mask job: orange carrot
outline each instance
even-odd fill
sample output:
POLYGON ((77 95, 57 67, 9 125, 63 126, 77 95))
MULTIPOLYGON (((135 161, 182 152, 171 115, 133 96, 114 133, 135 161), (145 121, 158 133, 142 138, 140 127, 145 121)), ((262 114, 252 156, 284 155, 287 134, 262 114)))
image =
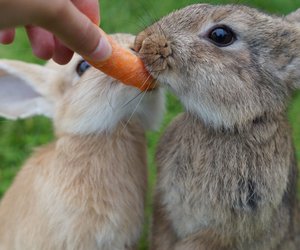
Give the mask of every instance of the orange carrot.
POLYGON ((154 88, 154 80, 146 69, 141 59, 129 50, 120 46, 117 42, 113 40, 110 36, 106 35, 107 39, 110 43, 112 47, 112 53, 110 57, 106 60, 101 62, 95 62, 87 60, 91 65, 100 70, 106 74, 118 80, 127 85, 133 86, 143 91, 150 90, 154 88))

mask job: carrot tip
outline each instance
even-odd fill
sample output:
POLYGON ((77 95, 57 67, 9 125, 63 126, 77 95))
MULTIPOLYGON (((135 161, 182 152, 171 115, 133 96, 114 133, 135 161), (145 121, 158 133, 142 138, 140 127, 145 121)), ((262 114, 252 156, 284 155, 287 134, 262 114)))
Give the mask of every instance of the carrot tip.
POLYGON ((155 81, 148 71, 146 69, 141 59, 130 51, 130 50, 123 47, 113 40, 110 36, 106 35, 107 39, 111 45, 112 48, 112 52, 110 57, 104 61, 100 62, 94 62, 88 59, 87 61, 93 66, 101 71, 106 74, 120 81, 125 84, 138 88, 142 91, 146 91, 154 89, 156 86, 155 81))

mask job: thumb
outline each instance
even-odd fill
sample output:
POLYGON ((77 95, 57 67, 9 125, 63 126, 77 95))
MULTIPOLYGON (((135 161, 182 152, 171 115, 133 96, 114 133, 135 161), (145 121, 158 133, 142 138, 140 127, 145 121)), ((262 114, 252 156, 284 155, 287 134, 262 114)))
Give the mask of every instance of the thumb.
POLYGON ((76 52, 86 58, 88 58, 93 61, 102 61, 108 58, 111 54, 112 49, 104 34, 104 32, 88 18, 88 17, 75 7, 75 5, 70 1, 62 1, 63 3, 58 8, 51 11, 46 11, 47 18, 41 18, 41 22, 37 24, 50 31, 64 43, 68 47, 72 50, 76 52))

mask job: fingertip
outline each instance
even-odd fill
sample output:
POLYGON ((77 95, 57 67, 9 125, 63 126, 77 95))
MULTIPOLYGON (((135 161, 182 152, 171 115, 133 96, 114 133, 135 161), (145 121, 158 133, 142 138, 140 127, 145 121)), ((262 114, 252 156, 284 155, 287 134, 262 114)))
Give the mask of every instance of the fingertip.
POLYGON ((10 30, 6 30, 0 31, 0 43, 2 44, 6 44, 4 45, 10 44, 14 41, 15 35, 15 30, 13 29, 8 29, 10 30))
POLYGON ((55 38, 55 48, 54 53, 52 59, 57 63, 62 65, 66 64, 72 59, 74 52, 62 44, 59 40, 55 38))
POLYGON ((37 27, 33 27, 29 26, 31 27, 26 27, 27 32, 31 45, 33 54, 39 58, 44 60, 48 60, 52 58, 54 53, 55 45, 55 43, 53 35, 49 32, 41 28, 37 27))
POLYGON ((39 46, 32 46, 32 51, 35 56, 39 58, 44 60, 48 60, 52 58, 53 57, 54 49, 55 48, 46 47, 48 48, 42 48, 39 46))
POLYGON ((70 1, 67 1, 63 8, 60 11, 60 15, 52 16, 49 17, 48 22, 39 24, 50 31, 61 41, 69 48, 74 51, 86 58, 88 58, 93 61, 102 61, 106 59, 111 55, 112 49, 106 38, 105 40, 101 34, 101 29, 90 20, 85 14, 78 10, 74 4, 70 1))
POLYGON ((73 52, 69 50, 68 49, 68 53, 65 53, 63 56, 59 54, 54 53, 53 57, 52 58, 57 64, 64 65, 68 63, 69 63, 72 58, 74 54, 74 52, 73 52))

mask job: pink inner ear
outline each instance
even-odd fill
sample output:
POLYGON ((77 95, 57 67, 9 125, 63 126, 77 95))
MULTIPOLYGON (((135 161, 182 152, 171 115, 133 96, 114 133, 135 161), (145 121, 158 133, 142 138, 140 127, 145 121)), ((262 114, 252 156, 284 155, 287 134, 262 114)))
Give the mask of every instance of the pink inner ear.
POLYGON ((52 114, 51 106, 47 100, 37 92, 24 80, 13 75, 7 75, 2 73, 2 77, 0 72, 0 115, 9 119, 24 118, 36 115, 45 115, 51 118, 52 114))
POLYGON ((38 93, 30 86, 24 81, 21 79, 15 76, 9 75, 5 75, 0 78, 0 105, 6 103, 22 102, 26 100, 31 99, 38 97, 42 96, 38 93))

